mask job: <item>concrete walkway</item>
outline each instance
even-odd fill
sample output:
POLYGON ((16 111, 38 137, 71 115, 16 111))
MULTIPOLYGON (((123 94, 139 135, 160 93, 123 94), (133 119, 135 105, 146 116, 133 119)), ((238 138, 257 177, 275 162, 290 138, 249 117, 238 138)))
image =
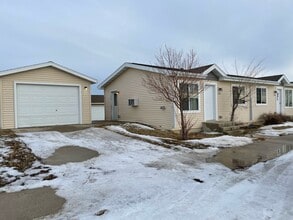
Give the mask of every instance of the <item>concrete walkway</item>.
POLYGON ((57 213, 62 207, 65 202, 65 199, 60 197, 56 195, 54 190, 49 187, 40 188, 20 191, 21 192, 5 193, 0 193, 0 219, 7 220, 28 220, 57 213))

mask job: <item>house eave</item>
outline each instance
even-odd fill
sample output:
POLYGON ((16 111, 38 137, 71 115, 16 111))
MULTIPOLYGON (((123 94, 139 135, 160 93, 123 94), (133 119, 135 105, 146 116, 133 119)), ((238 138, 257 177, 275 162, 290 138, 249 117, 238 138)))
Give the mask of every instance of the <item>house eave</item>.
POLYGON ((244 78, 240 78, 227 76, 227 77, 222 78, 221 81, 235 82, 248 83, 264 84, 271 85, 280 85, 280 83, 278 82, 264 80, 250 79, 248 80, 244 78))

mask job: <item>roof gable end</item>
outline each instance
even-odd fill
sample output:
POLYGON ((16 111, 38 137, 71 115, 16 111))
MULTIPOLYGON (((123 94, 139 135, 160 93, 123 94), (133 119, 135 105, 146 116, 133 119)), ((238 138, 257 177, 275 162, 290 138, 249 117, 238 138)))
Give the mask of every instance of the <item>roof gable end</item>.
POLYGON ((53 67, 57 69, 61 70, 75 76, 86 80, 92 83, 96 83, 96 80, 92 78, 80 73, 63 66, 60 65, 51 61, 48 62, 37 64, 21 67, 7 70, 1 71, 0 72, 0 77, 3 76, 14 74, 21 72, 23 72, 38 69, 48 67, 53 67))

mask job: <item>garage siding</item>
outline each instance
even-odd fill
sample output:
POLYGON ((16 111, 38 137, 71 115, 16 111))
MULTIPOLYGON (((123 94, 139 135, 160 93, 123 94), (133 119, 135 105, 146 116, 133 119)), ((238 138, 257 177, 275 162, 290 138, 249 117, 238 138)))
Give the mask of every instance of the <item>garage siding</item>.
POLYGON ((82 123, 85 124, 91 123, 91 116, 90 93, 90 82, 60 70, 53 67, 46 67, 43 68, 22 72, 17 73, 1 77, 1 102, 1 126, 3 129, 14 128, 15 126, 14 86, 16 82, 37 83, 60 84, 68 84, 81 85, 82 118, 82 123), (83 88, 85 87, 89 88, 86 90, 83 88))

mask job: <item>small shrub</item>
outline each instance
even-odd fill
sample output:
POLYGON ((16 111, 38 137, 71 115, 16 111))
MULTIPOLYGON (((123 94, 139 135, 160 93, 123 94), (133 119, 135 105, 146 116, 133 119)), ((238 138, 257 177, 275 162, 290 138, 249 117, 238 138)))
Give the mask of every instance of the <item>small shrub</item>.
POLYGON ((268 125, 279 124, 283 123, 287 121, 292 121, 292 118, 289 116, 281 114, 275 113, 266 113, 260 116, 260 121, 262 121, 264 125, 268 125))

